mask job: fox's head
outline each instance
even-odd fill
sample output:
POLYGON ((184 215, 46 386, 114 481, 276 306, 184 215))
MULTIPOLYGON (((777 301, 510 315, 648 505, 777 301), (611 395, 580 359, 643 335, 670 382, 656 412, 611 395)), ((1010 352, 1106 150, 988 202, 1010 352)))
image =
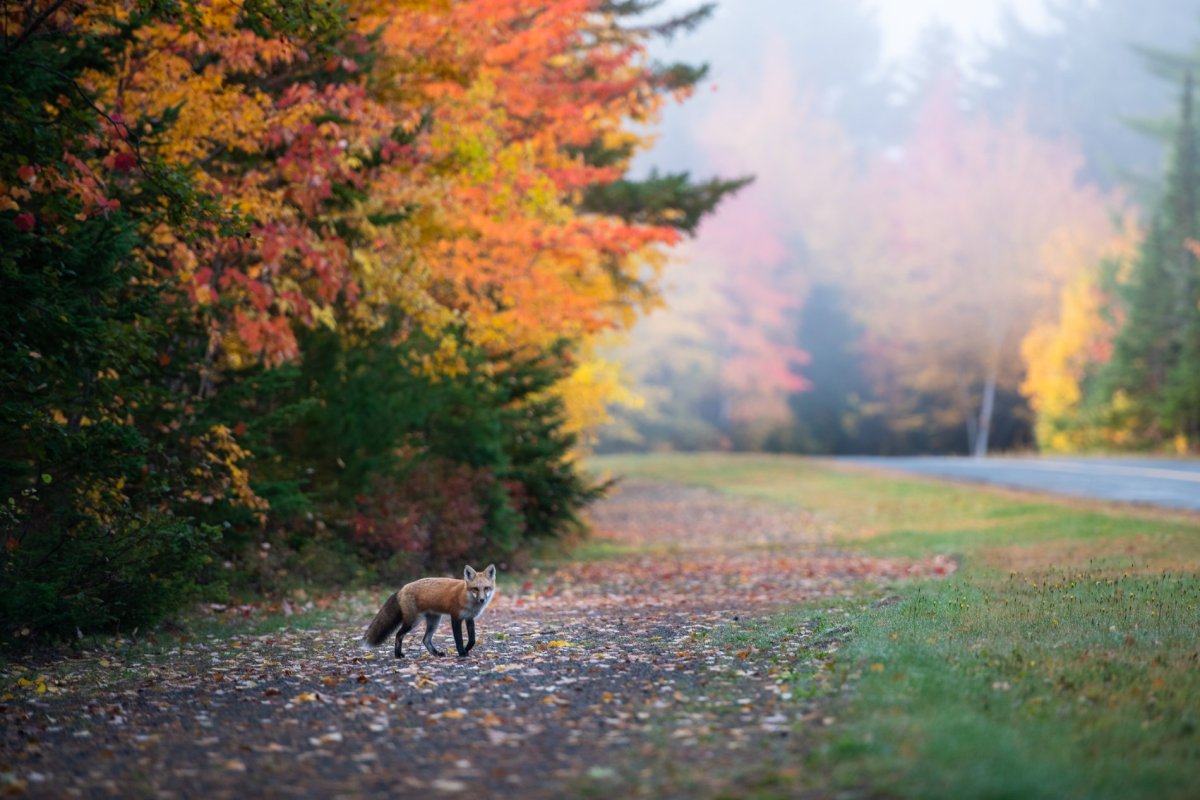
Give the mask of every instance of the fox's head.
POLYGON ((477 572, 472 566, 466 566, 464 572, 469 601, 472 605, 479 606, 481 611, 488 604, 494 595, 495 587, 496 568, 493 563, 481 572, 477 572))

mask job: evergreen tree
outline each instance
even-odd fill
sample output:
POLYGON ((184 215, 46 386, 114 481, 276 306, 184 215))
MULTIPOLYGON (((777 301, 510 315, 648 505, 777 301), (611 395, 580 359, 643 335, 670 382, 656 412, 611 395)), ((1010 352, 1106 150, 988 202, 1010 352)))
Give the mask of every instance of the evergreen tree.
MULTIPOLYGON (((272 517, 290 532, 284 543, 299 555, 312 544, 360 551, 377 574, 395 580, 442 568, 458 569, 466 558, 503 561, 534 540, 557 536, 576 524, 575 512, 598 497, 602 487, 591 484, 569 456, 575 439, 565 431, 562 403, 549 389, 570 369, 565 345, 538 356, 486 353, 463 338, 456 345, 463 369, 448 375, 431 375, 422 366, 440 344, 406 326, 398 314, 387 327, 352 339, 324 329, 302 332, 303 363, 265 371, 222 393, 219 401, 227 416, 245 421, 244 441, 258 456, 254 489, 271 502, 272 517)), ((231 555, 247 543, 226 537, 231 555)))
POLYGON ((797 345, 810 354, 811 360, 802 371, 812 385, 810 389, 791 396, 789 402, 794 421, 794 447, 801 452, 819 454, 843 454, 869 450, 875 442, 864 441, 862 406, 870 397, 869 381, 863 371, 862 356, 858 351, 863 333, 862 326, 855 323, 848 314, 840 290, 829 285, 816 285, 811 292, 800 315, 797 345))
POLYGON ((88 72, 112 69, 125 36, 134 36, 139 15, 108 35, 57 29, 34 17, 20 36, 5 37, 0 56, 0 187, 16 187, 0 212, 0 504, 0 641, 21 630, 74 636, 75 632, 147 624, 185 600, 209 548, 209 533, 179 513, 188 505, 179 488, 202 455, 187 442, 190 418, 168 428, 168 405, 188 402, 188 376, 159 364, 159 355, 188 345, 188 330, 170 330, 171 303, 143 278, 149 270, 137 252, 139 225, 161 217, 168 205, 188 206, 186 196, 169 193, 152 167, 109 176, 106 195, 90 192, 73 159, 100 160, 107 144, 100 115, 86 89, 88 72), (51 175, 70 188, 51 191, 51 175), (105 213, 93 213, 97 203, 105 203, 105 213))
MULTIPOLYGON (((583 194, 579 207, 582 211, 616 216, 628 222, 673 227, 693 236, 702 218, 712 212, 722 200, 750 183, 754 178, 694 180, 688 171, 660 175, 656 169, 644 178, 625 177, 619 180, 589 187, 583 194)), ((639 20, 642 16, 662 5, 662 0, 607 0, 601 10, 621 20, 634 20, 621 30, 626 36, 639 39, 673 39, 679 32, 690 32, 712 16, 716 4, 708 3, 660 22, 647 24, 639 20)), ((664 94, 692 91, 708 74, 707 64, 672 63, 654 65, 656 91, 664 94)), ((582 159, 591 166, 603 167, 626 163, 632 153, 632 142, 611 148, 598 140, 577 151, 582 159)))
MULTIPOLYGON (((200 520, 218 506, 242 452, 211 412, 202 386, 207 337, 203 324, 181 306, 181 295, 145 247, 146 231, 168 226, 181 238, 230 220, 214 200, 196 192, 188 180, 155 156, 156 139, 173 123, 174 113, 126 124, 95 95, 94 77, 122 69, 124 47, 154 21, 183 19, 195 9, 189 3, 135 3, 109 25, 62 25, 53 12, 74 12, 58 3, 7 13, 0 49, 0 270, 0 596, 0 644, 13 635, 60 635, 145 626, 189 601, 212 560, 217 528, 200 520)), ((245 24, 282 32, 281 25, 304 31, 318 21, 300 2, 247 4, 245 24)))
POLYGON ((660 175, 654 170, 644 179, 622 179, 611 183, 590 187, 583 197, 582 209, 590 212, 617 216, 629 222, 675 227, 690 235, 694 235, 701 220, 715 209, 721 200, 752 182, 753 178, 749 177, 728 180, 712 179, 698 183, 693 181, 688 173, 660 175))
POLYGON ((1135 423, 1147 443, 1159 443, 1180 435, 1194 447, 1200 440, 1200 263, 1193 248, 1200 239, 1200 135, 1195 114, 1193 84, 1190 76, 1185 79, 1180 114, 1163 199, 1151 219, 1148 232, 1123 295, 1126 319, 1117 337, 1106 388, 1123 393, 1132 404, 1135 423))

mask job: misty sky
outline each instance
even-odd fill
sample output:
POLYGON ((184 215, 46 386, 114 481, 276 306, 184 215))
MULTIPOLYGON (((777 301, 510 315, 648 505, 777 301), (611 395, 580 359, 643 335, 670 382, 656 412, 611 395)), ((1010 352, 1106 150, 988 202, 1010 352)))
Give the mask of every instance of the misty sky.
MULTIPOLYGON (((714 15, 695 30, 655 47, 654 58, 667 62, 705 63, 710 66, 709 80, 697 87, 697 94, 682 106, 669 104, 656 131, 656 146, 636 159, 632 173, 642 175, 652 168, 701 174, 713 171, 712 154, 698 144, 704 128, 720 117, 720 109, 729 100, 753 87, 761 78, 763 69, 772 67, 794 73, 807 55, 830 64, 834 69, 853 69, 854 54, 840 55, 846 30, 812 30, 821 24, 821 2, 797 2, 793 0, 719 0, 714 15)), ((1024 21, 1036 25, 1042 17, 1043 0, 866 0, 876 11, 882 37, 881 48, 884 59, 894 65, 910 55, 922 31, 938 22, 951 28, 968 60, 979 43, 993 40, 1004 8, 1010 9, 1024 21)), ((704 0, 665 0, 658 16, 678 14, 696 8, 704 0)), ((724 164, 728 168, 753 170, 754 164, 744 166, 724 164)), ((822 0, 833 7, 842 0, 822 0)))
MULTIPOLYGON (((1042 0, 873 0, 884 35, 884 45, 889 58, 898 58, 907 53, 920 31, 927 26, 938 21, 951 27, 964 44, 970 44, 980 37, 988 38, 994 31, 996 22, 1005 7, 1012 9, 1024 22, 1037 23, 1041 18, 1042 0)), ((776 10, 791 6, 794 0, 718 0, 718 10, 707 26, 720 26, 723 19, 735 14, 774 15, 776 10)), ((676 13, 696 7, 701 0, 666 0, 662 9, 676 13)), ((745 42, 744 46, 751 51, 756 46, 753 42, 745 42)))
POLYGON ((876 0, 880 22, 885 36, 885 47, 890 57, 897 58, 908 52, 920 31, 935 20, 952 27, 963 43, 969 45, 979 37, 987 38, 995 31, 995 24, 1004 6, 1008 6, 1025 21, 1035 23, 1040 20, 1042 0, 876 0))

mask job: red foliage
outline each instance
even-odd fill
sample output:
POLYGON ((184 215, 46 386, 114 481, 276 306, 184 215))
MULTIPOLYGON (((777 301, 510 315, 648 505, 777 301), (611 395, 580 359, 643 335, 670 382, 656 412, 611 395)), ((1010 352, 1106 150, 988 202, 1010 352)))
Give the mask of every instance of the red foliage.
POLYGON ((459 562, 484 543, 485 509, 479 499, 481 489, 490 486, 494 479, 487 471, 439 459, 431 459, 422 462, 402 478, 375 476, 370 493, 359 497, 359 508, 354 517, 352 537, 383 559, 398 553, 410 554, 423 569, 434 569, 459 562))

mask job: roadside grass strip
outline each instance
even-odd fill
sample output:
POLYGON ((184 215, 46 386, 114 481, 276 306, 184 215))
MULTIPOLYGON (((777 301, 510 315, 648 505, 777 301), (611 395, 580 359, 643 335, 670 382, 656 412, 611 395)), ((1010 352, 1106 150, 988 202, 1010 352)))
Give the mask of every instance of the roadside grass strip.
POLYGON ((860 782, 865 774, 875 787, 907 797, 1194 797, 1200 753, 1200 582, 1195 575, 1126 576, 1085 569, 1014 575, 1002 581, 965 573, 944 583, 929 582, 905 592, 900 604, 866 611, 852 621, 853 633, 839 655, 862 673, 856 691, 838 712, 844 724, 821 748, 822 763, 842 784, 860 782))
MULTIPOLYGON (((814 636, 816 646, 791 666, 796 696, 825 696, 830 724, 819 727, 815 743, 794 754, 809 773, 803 784, 857 795, 926 798, 1195 798, 1200 748, 1200 519, 1193 515, 1035 496, 1015 492, 858 472, 818 461, 781 457, 704 455, 599 458, 592 467, 618 474, 683 482, 802 507, 829 526, 832 546, 882 555, 954 554, 962 566, 948 579, 915 581, 901 587, 890 602, 845 603, 833 636, 814 636)), ((810 606, 749 626, 731 626, 716 635, 752 644, 822 613, 810 606)), ((797 785, 764 763, 759 783, 762 796, 784 796, 797 785)))

